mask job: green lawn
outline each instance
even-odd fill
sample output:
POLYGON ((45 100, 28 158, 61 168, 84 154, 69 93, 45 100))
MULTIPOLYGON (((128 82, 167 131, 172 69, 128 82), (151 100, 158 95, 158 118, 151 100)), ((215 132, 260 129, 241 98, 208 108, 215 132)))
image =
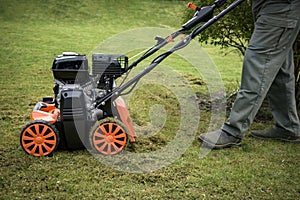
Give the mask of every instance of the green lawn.
MULTIPOLYGON (((52 95, 53 77, 50 69, 54 58, 63 51, 72 51, 88 54, 102 42, 114 35, 130 29, 153 27, 175 29, 181 26, 185 1, 133 0, 93 0, 77 1, 0 0, 0 39, 1 49, 0 58, 2 62, 0 68, 0 199, 198 199, 300 199, 300 161, 300 144, 291 144, 272 141, 262 141, 253 139, 246 136, 241 147, 210 152, 204 158, 200 157, 200 145, 195 136, 185 153, 166 167, 148 173, 131 173, 113 168, 96 159, 87 150, 71 151, 56 151, 52 157, 35 158, 24 153, 19 143, 20 131, 29 121, 32 108, 43 96, 52 95)), ((128 152, 143 153, 151 153, 173 142, 180 120, 180 114, 174 94, 163 87, 149 84, 135 90, 130 103, 130 112, 134 122, 140 125, 146 125, 150 123, 149 110, 155 104, 163 105, 166 111, 166 124, 160 132, 149 138, 137 138, 137 143, 128 147, 128 152)), ((233 52, 229 53, 212 46, 204 46, 204 53, 207 52, 217 67, 227 90, 235 90, 238 86, 241 70, 241 58, 233 52)), ((208 92, 204 73, 201 77, 186 61, 174 55, 163 64, 174 68, 187 79, 196 95, 207 95, 208 92)), ((208 130, 211 113, 203 108, 199 113, 200 118, 196 136, 208 130)), ((252 128, 264 128, 271 126, 272 122, 255 123, 252 128)), ((134 49, 130 52, 134 54, 138 50, 134 49)), ((152 37, 148 40, 155 42, 152 37)))

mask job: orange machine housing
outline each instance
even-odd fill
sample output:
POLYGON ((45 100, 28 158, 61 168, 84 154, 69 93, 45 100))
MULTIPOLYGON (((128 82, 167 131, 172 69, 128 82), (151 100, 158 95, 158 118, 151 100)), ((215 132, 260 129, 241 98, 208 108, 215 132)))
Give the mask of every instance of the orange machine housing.
POLYGON ((130 143, 131 142, 135 142, 136 133, 135 132, 130 116, 124 100, 122 97, 118 97, 114 102, 117 110, 118 110, 119 115, 121 120, 125 125, 127 128, 129 132, 130 143))
POLYGON ((54 124, 57 120, 59 115, 59 109, 55 107, 55 106, 54 102, 53 104, 44 103, 40 102, 41 106, 39 109, 34 109, 31 114, 31 118, 30 121, 39 120, 43 120, 49 122, 50 124, 54 124))

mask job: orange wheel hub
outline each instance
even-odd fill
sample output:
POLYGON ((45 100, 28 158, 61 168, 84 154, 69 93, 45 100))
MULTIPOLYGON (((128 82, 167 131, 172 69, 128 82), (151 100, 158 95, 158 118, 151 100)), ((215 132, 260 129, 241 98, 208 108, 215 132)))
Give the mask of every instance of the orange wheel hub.
POLYGON ((122 127, 122 125, 116 122, 105 122, 103 123, 102 123, 98 126, 92 131, 92 136, 91 140, 92 144, 96 151, 102 154, 109 155, 113 155, 118 153, 122 151, 126 145, 127 139, 128 138, 126 133, 125 128, 122 127))
POLYGON ((47 156, 51 154, 56 148, 58 144, 58 135, 56 129, 50 123, 43 121, 34 121, 25 126, 21 133, 21 135, 20 139, 21 145, 24 151, 29 154, 35 156, 47 156))

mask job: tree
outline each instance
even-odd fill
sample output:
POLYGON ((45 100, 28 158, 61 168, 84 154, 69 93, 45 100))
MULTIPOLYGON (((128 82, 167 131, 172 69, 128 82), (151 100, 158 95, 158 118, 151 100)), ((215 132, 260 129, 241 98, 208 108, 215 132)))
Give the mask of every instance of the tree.
MULTIPOLYGON (((237 49, 243 55, 244 55, 248 42, 249 41, 254 28, 254 25, 251 8, 251 0, 247 0, 241 4, 233 10, 220 20, 203 32, 198 36, 199 41, 202 42, 220 46, 223 48, 233 47, 237 49)), ((194 13, 192 10, 186 11, 185 20, 190 19, 194 13)), ((212 5, 215 0, 206 0, 206 5, 212 5)), ((199 0, 198 3, 194 2, 195 4, 200 5, 199 0)), ((224 4, 223 8, 227 6, 224 4)))
MULTIPOLYGON (((244 55, 247 45, 251 37, 254 27, 254 23, 252 13, 251 4, 251 0, 246 0, 223 18, 210 27, 200 34, 198 38, 201 43, 207 43, 222 47, 223 48, 233 47, 236 49, 243 55, 244 55)), ((300 116, 300 59, 300 37, 299 34, 293 46, 294 52, 295 73, 296 83, 296 89, 295 87, 296 94, 296 98, 298 115, 300 116)), ((190 19, 193 14, 192 10, 187 12, 185 15, 185 20, 190 19)), ((206 0, 206 5, 212 5, 215 0, 206 0)), ((202 5, 200 1, 194 3, 198 5, 202 5)), ((227 4, 228 5, 234 1, 230 0, 227 4)))

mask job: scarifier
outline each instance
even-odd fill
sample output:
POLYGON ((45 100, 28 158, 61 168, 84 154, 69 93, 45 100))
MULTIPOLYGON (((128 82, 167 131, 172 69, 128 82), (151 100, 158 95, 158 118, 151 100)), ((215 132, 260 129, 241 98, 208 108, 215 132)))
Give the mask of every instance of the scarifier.
POLYGON ((52 68, 55 84, 54 89, 54 97, 44 97, 42 101, 37 103, 32 111, 30 122, 21 130, 20 142, 23 149, 28 154, 39 157, 52 155, 58 147, 70 150, 85 148, 90 148, 95 152, 106 155, 112 155, 120 153, 125 147, 128 142, 135 142, 136 135, 125 103, 122 96, 127 88, 131 92, 141 78, 152 70, 161 62, 174 52, 188 45, 192 39, 244 1, 245 0, 237 0, 217 15, 213 17, 213 11, 226 3, 226 0, 216 0, 213 5, 200 8, 189 2, 188 7, 196 11, 194 16, 188 21, 177 31, 164 38, 160 37, 156 37, 157 43, 151 47, 140 57, 129 65, 127 56, 118 54, 107 54, 97 53, 92 55, 92 72, 90 73, 87 56, 71 52, 66 52, 61 55, 57 56, 53 62, 52 68), (156 52, 168 43, 173 42, 175 38, 182 34, 188 34, 183 38, 169 50, 155 58, 148 67, 130 80, 126 82, 124 81, 127 77, 128 73, 143 60, 147 58, 156 52), (124 74, 126 74, 122 85, 116 86, 115 80, 124 74))

